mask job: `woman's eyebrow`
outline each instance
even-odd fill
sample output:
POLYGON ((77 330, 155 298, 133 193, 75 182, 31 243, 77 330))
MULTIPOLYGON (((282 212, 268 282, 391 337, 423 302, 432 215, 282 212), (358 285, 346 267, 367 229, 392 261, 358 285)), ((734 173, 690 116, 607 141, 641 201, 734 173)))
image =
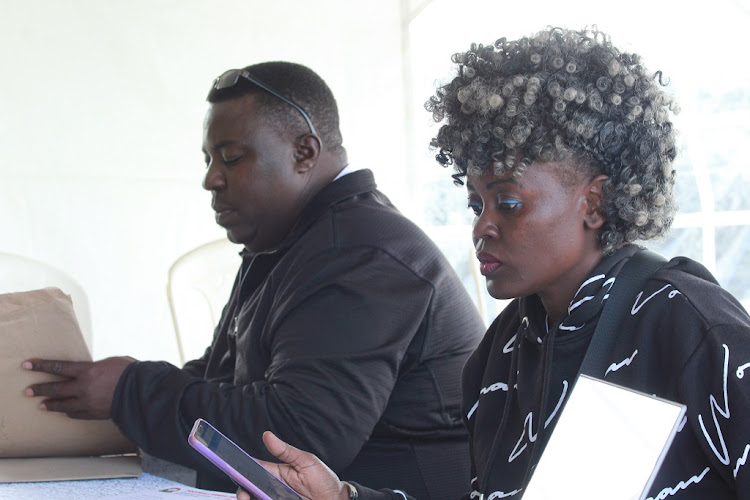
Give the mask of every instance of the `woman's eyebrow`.
POLYGON ((516 185, 522 188, 523 184, 519 180, 514 177, 509 177, 511 178, 497 179, 486 184, 486 189, 490 189, 502 183, 511 183, 516 185))

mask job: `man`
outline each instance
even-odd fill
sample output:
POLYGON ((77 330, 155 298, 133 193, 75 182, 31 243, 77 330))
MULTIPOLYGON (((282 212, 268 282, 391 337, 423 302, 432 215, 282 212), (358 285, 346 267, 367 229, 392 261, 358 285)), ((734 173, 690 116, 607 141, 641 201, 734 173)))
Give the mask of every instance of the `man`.
POLYGON ((230 241, 244 244, 243 263, 212 343, 203 356, 180 369, 163 362, 138 362, 129 358, 111 358, 91 364, 30 360, 26 367, 69 377, 65 382, 31 385, 27 394, 45 397, 43 408, 81 418, 113 418, 123 432, 149 454, 198 469, 200 487, 235 490, 222 474, 187 445, 187 435, 196 418, 205 418, 253 456, 271 459, 260 436, 269 429, 298 447, 321 455, 339 475, 376 488, 397 485, 424 498, 455 498, 469 486, 468 446, 459 411, 459 372, 485 329, 475 308, 449 263, 424 233, 402 216, 376 188, 371 171, 350 168, 339 130, 337 105, 327 85, 309 68, 285 62, 270 62, 227 72, 217 78, 208 96, 210 105, 204 126, 203 147, 207 168, 203 187, 211 191, 217 223, 226 229, 230 241))

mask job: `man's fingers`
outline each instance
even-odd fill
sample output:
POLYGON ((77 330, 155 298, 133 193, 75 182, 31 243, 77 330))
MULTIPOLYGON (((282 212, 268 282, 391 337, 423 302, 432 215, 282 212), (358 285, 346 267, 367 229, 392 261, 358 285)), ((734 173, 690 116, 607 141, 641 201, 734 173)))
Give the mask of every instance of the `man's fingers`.
POLYGON ((47 373, 67 377, 76 377, 86 370, 91 363, 89 362, 80 362, 56 360, 34 359, 25 360, 21 367, 28 370, 47 373))
POLYGON ((265 431, 262 436, 264 443, 269 451, 281 461, 290 465, 300 471, 315 464, 316 460, 313 455, 296 448, 283 441, 270 431, 265 431))
POLYGON ((72 412, 65 412, 68 418, 75 419, 89 420, 92 418, 91 414, 87 411, 76 411, 72 412))
POLYGON ((46 399, 40 403, 40 409, 47 411, 65 413, 72 418, 84 418, 83 410, 75 398, 62 398, 60 399, 46 399))
POLYGON ((64 381, 54 382, 35 384, 28 387, 25 391, 25 395, 34 397, 43 396, 53 398, 64 398, 74 396, 73 392, 69 388, 69 384, 64 381))
MULTIPOLYGON (((90 363, 86 362, 79 362, 56 360, 47 360, 34 358, 23 362, 22 367, 27 370, 46 373, 68 378, 74 379, 87 368, 90 363)), ((31 396, 44 396, 54 398, 62 398, 74 396, 70 382, 63 380, 58 381, 38 383, 30 385, 25 391, 26 395, 31 396)))
POLYGON ((273 433, 270 431, 265 431, 262 436, 265 445, 269 452, 279 459, 286 463, 290 463, 290 459, 294 457, 289 455, 293 455, 293 447, 292 447, 280 439, 273 433))

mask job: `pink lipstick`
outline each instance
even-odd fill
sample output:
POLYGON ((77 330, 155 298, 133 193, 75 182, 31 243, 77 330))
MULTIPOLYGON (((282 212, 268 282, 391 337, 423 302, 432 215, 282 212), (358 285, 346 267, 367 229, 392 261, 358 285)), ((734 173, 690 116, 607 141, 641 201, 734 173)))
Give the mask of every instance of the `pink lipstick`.
POLYGON ((482 275, 486 276, 492 273, 496 270, 501 266, 501 262, 497 259, 491 255, 485 252, 481 252, 477 254, 477 258, 480 264, 479 268, 482 275))

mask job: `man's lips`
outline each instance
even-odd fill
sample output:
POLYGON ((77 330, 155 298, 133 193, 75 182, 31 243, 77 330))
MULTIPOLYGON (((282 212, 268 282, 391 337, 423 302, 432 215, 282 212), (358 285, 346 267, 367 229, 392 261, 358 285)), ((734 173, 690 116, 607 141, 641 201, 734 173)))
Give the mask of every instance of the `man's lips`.
POLYGON ((220 225, 224 225, 222 224, 227 221, 236 213, 234 209, 228 206, 220 205, 214 205, 213 208, 215 212, 215 216, 216 222, 220 225))
POLYGON ((485 252, 481 252, 477 254, 477 258, 479 261, 479 268, 482 275, 486 276, 492 273, 500 267, 502 263, 497 259, 491 255, 485 252))

